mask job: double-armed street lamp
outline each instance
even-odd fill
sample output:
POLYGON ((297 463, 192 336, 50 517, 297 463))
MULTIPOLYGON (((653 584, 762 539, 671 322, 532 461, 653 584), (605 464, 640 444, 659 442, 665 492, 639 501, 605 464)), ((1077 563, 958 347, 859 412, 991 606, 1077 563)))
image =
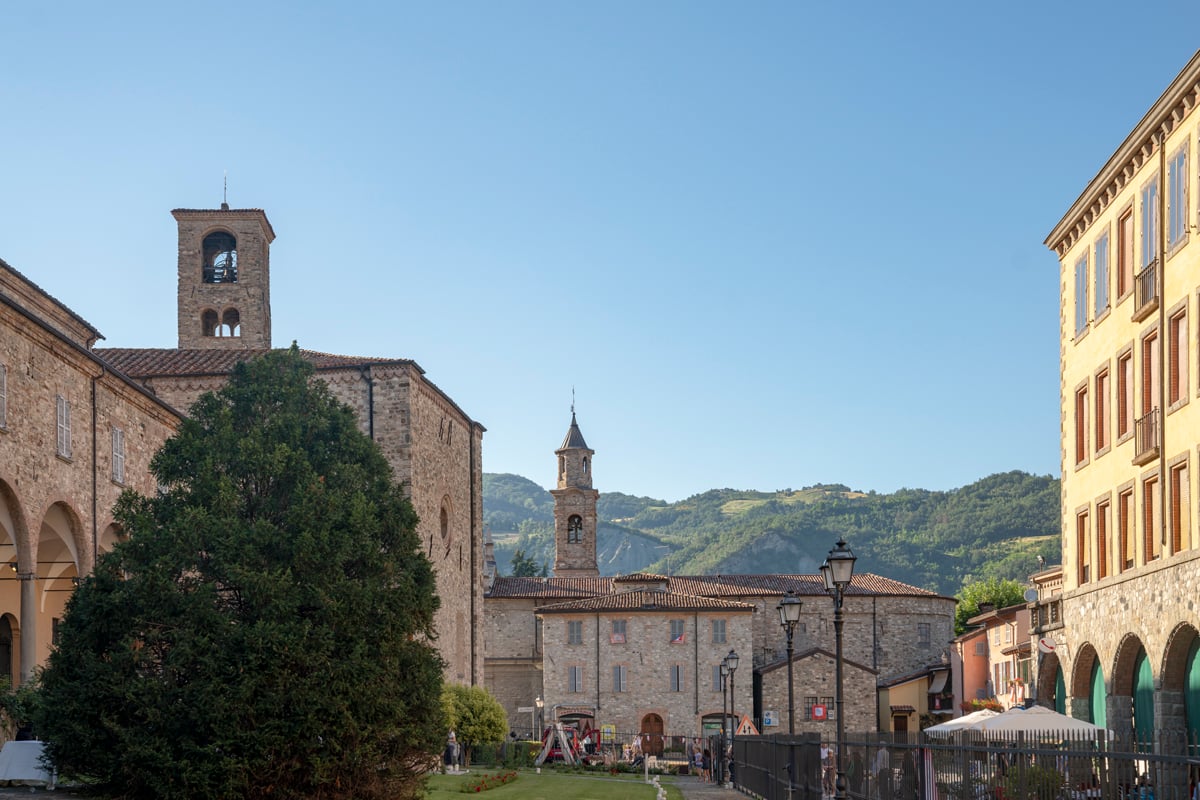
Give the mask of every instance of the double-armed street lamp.
POLYGON ((843 539, 839 539, 820 569, 826 590, 834 600, 834 620, 836 651, 836 696, 837 736, 835 800, 847 800, 844 762, 845 739, 843 705, 843 608, 844 592, 851 582, 856 558, 843 539))
POLYGON ((793 642, 794 632, 800 617, 802 606, 802 602, 796 595, 794 590, 789 589, 777 607, 781 626, 785 629, 786 637, 787 673, 789 724, 789 735, 795 735, 794 716, 794 706, 793 657, 793 642))
POLYGON ((736 732, 738 725, 738 721, 735 709, 734 676, 739 663, 739 656, 732 648, 725 658, 723 662, 728 668, 729 684, 729 696, 730 715, 732 719, 732 724, 730 736, 728 784, 732 785, 735 775, 734 745, 736 740, 736 732))

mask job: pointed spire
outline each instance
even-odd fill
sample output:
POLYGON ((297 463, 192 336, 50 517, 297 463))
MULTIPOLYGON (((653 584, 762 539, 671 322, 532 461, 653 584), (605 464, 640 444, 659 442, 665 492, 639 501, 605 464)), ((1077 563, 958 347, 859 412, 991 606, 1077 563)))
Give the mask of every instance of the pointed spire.
POLYGON ((572 420, 568 431, 559 450, 574 449, 589 449, 577 424, 575 413, 572 408, 572 420))

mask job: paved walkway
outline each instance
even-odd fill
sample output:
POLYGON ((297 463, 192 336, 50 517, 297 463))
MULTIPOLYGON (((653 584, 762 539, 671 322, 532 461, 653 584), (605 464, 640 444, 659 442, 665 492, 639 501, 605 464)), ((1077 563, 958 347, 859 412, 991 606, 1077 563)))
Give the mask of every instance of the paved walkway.
POLYGON ((698 776, 682 775, 675 778, 675 784, 680 790, 686 800, 745 800, 747 796, 733 789, 709 782, 702 782, 698 776))

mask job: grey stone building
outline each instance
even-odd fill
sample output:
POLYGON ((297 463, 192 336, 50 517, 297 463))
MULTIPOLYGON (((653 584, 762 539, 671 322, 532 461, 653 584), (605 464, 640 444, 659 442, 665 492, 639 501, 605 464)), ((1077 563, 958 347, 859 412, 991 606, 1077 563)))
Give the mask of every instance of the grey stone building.
MULTIPOLYGON (((692 737, 720 729, 723 698, 718 664, 731 649, 737 651, 741 661, 732 683, 734 713, 761 728, 765 717, 787 731, 786 643, 775 607, 788 590, 796 592, 804 604, 793 644, 797 729, 832 733, 832 721, 812 718, 811 706, 826 704, 832 713, 834 662, 833 606, 819 575, 599 576, 594 569, 595 538, 585 520, 579 542, 570 538, 570 519, 580 507, 594 514, 594 494, 589 504, 556 508, 556 546, 571 546, 571 558, 555 557, 556 575, 546 578, 496 577, 485 595, 485 685, 505 706, 513 729, 524 732, 557 721, 614 731, 618 737, 639 733, 692 737), (578 548, 592 548, 591 559, 578 548)), ((845 596, 844 648, 846 661, 846 725, 849 730, 915 729, 931 705, 919 692, 946 671, 947 647, 952 638, 956 600, 875 575, 856 574, 845 596), (916 700, 893 704, 887 700, 898 675, 916 700)), ((559 486, 555 505, 572 497, 571 488, 592 493, 592 458, 573 415, 567 435, 559 451, 559 486)))

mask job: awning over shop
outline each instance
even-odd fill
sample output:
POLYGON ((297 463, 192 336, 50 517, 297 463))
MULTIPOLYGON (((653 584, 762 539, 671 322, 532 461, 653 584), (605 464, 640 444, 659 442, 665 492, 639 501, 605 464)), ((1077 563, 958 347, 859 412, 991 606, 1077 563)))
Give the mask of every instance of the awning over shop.
POLYGON ((941 694, 945 689, 949 676, 949 670, 938 670, 932 674, 929 690, 929 694, 941 694))

